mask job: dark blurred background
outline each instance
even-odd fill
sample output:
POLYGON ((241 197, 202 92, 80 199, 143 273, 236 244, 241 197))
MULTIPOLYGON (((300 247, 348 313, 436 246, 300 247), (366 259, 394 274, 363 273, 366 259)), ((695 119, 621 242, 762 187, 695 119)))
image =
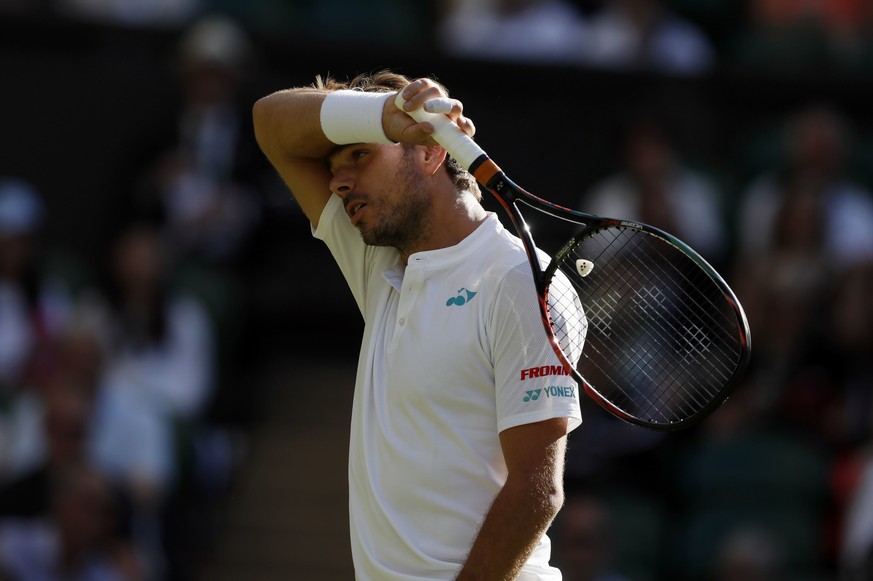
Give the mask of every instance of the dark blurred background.
POLYGON ((701 425, 669 436, 630 427, 585 403, 583 426, 571 434, 566 473, 568 500, 552 531, 554 558, 568 580, 873 580, 873 115, 873 5, 867 0, 369 0, 0 0, 0 580, 112 579, 131 581, 351 579, 345 469, 348 415, 361 322, 338 271, 254 143, 249 114, 256 98, 278 89, 385 68, 442 81, 476 122, 478 141, 518 183, 550 200, 600 214, 639 219, 680 235, 725 274, 747 310, 754 340, 751 368, 731 399, 701 425))

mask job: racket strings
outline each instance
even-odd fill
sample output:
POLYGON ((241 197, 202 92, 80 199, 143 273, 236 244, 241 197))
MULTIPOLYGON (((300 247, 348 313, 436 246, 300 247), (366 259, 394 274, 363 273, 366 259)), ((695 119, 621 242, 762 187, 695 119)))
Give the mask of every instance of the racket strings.
MULTIPOLYGON (((644 313, 644 320, 651 324, 641 326, 635 319, 632 333, 625 340, 632 347, 624 349, 631 359, 627 362, 630 370, 626 375, 627 385, 645 387, 639 393, 631 395, 630 399, 646 402, 637 406, 640 410, 645 406, 653 410, 671 410, 679 406, 687 407, 687 413, 701 407, 714 396, 724 381, 715 374, 711 385, 703 381, 695 380, 696 390, 688 391, 673 388, 687 383, 689 373, 681 366, 698 365, 701 357, 709 348, 698 336, 695 340, 684 341, 699 333, 700 324, 686 320, 662 318, 656 310, 677 301, 676 297, 662 298, 643 297, 638 293, 632 298, 633 307, 644 313)), ((623 348, 620 344, 606 346, 611 350, 623 348)), ((662 311, 668 314, 676 313, 673 307, 662 311)), ((625 384, 616 382, 614 387, 620 389, 625 384)), ((677 413, 686 413, 679 409, 677 413)))
MULTIPOLYGON (((689 347, 684 350, 687 363, 696 363, 699 358, 691 356, 707 353, 711 348, 721 348, 719 356, 711 360, 713 373, 719 373, 718 363, 724 363, 724 372, 732 372, 734 367, 731 363, 732 356, 737 353, 736 346, 732 347, 712 340, 716 337, 731 337, 735 335, 735 325, 731 325, 731 318, 717 317, 713 315, 719 305, 713 300, 688 290, 673 293, 667 297, 663 286, 658 288, 659 296, 655 296, 651 289, 647 289, 648 297, 638 294, 635 298, 641 301, 637 306, 643 311, 653 309, 646 315, 651 327, 642 327, 641 331, 662 332, 655 339, 667 341, 678 328, 686 331, 676 338, 689 347), (664 308, 682 302, 687 307, 680 310, 664 308), (721 329, 716 329, 717 333, 707 332, 703 330, 722 325, 721 329), (672 315, 672 318, 663 318, 662 315, 672 315), (697 345, 691 340, 697 338, 697 345)), ((711 281, 702 270, 695 268, 690 271, 697 275, 693 281, 687 277, 687 270, 679 271, 674 261, 666 264, 692 289, 701 289, 712 285, 711 281)), ((656 272, 633 262, 628 265, 638 270, 636 280, 650 279, 656 272)), ((726 373, 719 378, 725 383, 729 378, 731 373, 726 373)), ((652 248, 657 251, 663 251, 664 244, 652 248)), ((723 301, 720 292, 717 297, 723 301)))
MULTIPOLYGON (((651 422, 651 415, 656 412, 663 418, 668 418, 667 414, 657 410, 668 410, 676 407, 669 395, 665 400, 664 393, 654 392, 652 386, 670 383, 664 379, 671 371, 660 363, 661 359, 644 346, 637 348, 633 343, 653 342, 650 337, 629 338, 623 342, 620 337, 617 344, 612 346, 606 344, 606 348, 599 348, 595 333, 587 346, 597 352, 593 355, 587 356, 587 361, 593 363, 604 378, 617 377, 622 379, 610 381, 608 385, 595 378, 594 385, 611 387, 613 391, 608 394, 610 400, 624 410, 639 415, 646 415, 651 422), (616 358, 612 356, 614 349, 625 349, 628 356, 624 358, 616 358), (636 393, 629 393, 624 386, 634 386, 636 393), (599 361, 610 359, 609 363, 600 364, 599 361), (645 390, 640 386, 647 386, 645 390)), ((695 396, 695 392, 690 392, 692 408, 702 408, 707 400, 702 394, 695 396)), ((594 374, 586 372, 586 377, 591 378, 594 374)), ((683 410, 678 410, 679 418, 683 410)))
MULTIPOLYGON (((659 322, 655 320, 652 326, 635 326, 633 334, 629 331, 626 337, 616 336, 614 344, 605 343, 605 351, 611 354, 618 349, 623 349, 627 355, 617 373, 606 374, 609 366, 605 364, 598 368, 607 378, 618 377, 623 379, 607 385, 622 392, 625 400, 636 403, 635 408, 626 403, 627 410, 651 416, 657 412, 664 420, 670 417, 663 410, 682 415, 703 407, 716 393, 722 382, 717 381, 710 387, 706 383, 696 382, 696 390, 683 392, 672 388, 687 383, 687 372, 677 369, 669 351, 672 339, 659 322), (635 389, 637 393, 627 394, 625 389, 635 389)), ((675 345, 675 355, 680 359, 680 364, 695 364, 699 358, 695 350, 675 345)), ((690 325, 683 323, 673 325, 687 330, 690 325)), ((595 364, 601 360, 591 358, 595 364)), ((597 385, 604 385, 601 380, 597 385)))
MULTIPOLYGON (((689 419, 704 410, 727 386, 737 369, 742 348, 736 317, 722 291, 696 262, 665 240, 641 230, 629 228, 606 228, 587 237, 569 253, 559 259, 559 268, 571 283, 557 288, 552 283, 549 290, 549 307, 570 300, 562 295, 569 289, 584 308, 587 322, 585 346, 576 369, 602 397, 628 415, 649 423, 665 425, 689 419), (592 261, 594 268, 587 276, 580 275, 578 260, 592 261)), ((553 322, 553 330, 561 345, 572 341, 572 331, 553 322)))
MULTIPOLYGON (((681 311, 686 315, 695 315, 700 324, 706 327, 715 326, 726 337, 735 337, 736 320, 731 313, 727 316, 716 316, 716 312, 723 315, 728 311, 718 308, 720 303, 724 306, 723 294, 702 269, 695 267, 691 259, 683 254, 678 254, 674 251, 665 252, 672 247, 667 242, 653 243, 662 239, 647 234, 630 237, 627 230, 622 230, 615 238, 615 243, 625 243, 631 239, 639 247, 646 243, 642 253, 657 252, 664 261, 659 264, 672 270, 675 277, 668 272, 658 271, 651 266, 652 262, 638 262, 629 257, 624 266, 636 269, 636 274, 629 278, 635 282, 646 281, 658 284, 658 292, 662 293, 670 286, 665 286, 663 282, 675 279, 685 282, 683 296, 673 295, 672 300, 682 300, 695 308, 681 311), (708 288, 713 291, 712 296, 701 292, 708 288), (689 278, 689 274, 695 278, 689 278)), ((737 354, 733 348, 723 352, 726 357, 737 354)), ((653 317, 652 322, 656 324, 663 322, 659 317, 653 317)), ((657 305, 655 309, 655 314, 665 312, 657 305)), ((642 258, 639 251, 634 258, 642 258)), ((673 331, 675 325, 668 328, 673 331)), ((648 301, 649 305, 656 301, 648 301)))

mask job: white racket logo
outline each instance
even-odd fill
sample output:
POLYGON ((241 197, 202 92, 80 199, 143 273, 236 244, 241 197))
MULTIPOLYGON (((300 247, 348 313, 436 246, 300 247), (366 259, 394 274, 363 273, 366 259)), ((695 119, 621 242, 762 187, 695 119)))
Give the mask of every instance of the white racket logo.
POLYGON ((588 260, 584 259, 576 259, 576 269, 578 274, 582 277, 586 277, 590 274, 594 267, 594 263, 588 260))

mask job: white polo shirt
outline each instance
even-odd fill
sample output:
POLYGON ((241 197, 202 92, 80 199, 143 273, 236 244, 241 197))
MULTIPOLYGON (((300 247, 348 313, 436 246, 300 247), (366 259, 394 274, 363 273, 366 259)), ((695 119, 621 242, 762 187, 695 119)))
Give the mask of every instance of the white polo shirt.
MULTIPOLYGON (((568 417, 571 430, 581 423, 577 386, 562 368, 543 331, 528 263, 521 241, 507 232, 494 214, 457 246, 413 254, 404 269, 395 248, 366 246, 345 213, 340 199, 334 195, 324 210, 314 235, 327 244, 347 281, 365 320, 353 405, 349 461, 351 541, 357 579, 372 581, 452 580, 464 562, 483 519, 508 475, 499 440, 499 432, 511 427, 557 417, 568 417)), ((562 576, 549 565, 550 542, 544 535, 519 580, 558 581, 562 576)))

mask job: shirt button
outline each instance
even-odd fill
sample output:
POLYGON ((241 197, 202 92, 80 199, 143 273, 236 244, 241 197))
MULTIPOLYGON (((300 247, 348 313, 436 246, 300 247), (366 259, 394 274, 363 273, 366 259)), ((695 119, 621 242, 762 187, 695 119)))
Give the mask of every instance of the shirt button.
POLYGON ((399 325, 404 327, 406 320, 405 318, 400 318, 399 321, 399 325))

